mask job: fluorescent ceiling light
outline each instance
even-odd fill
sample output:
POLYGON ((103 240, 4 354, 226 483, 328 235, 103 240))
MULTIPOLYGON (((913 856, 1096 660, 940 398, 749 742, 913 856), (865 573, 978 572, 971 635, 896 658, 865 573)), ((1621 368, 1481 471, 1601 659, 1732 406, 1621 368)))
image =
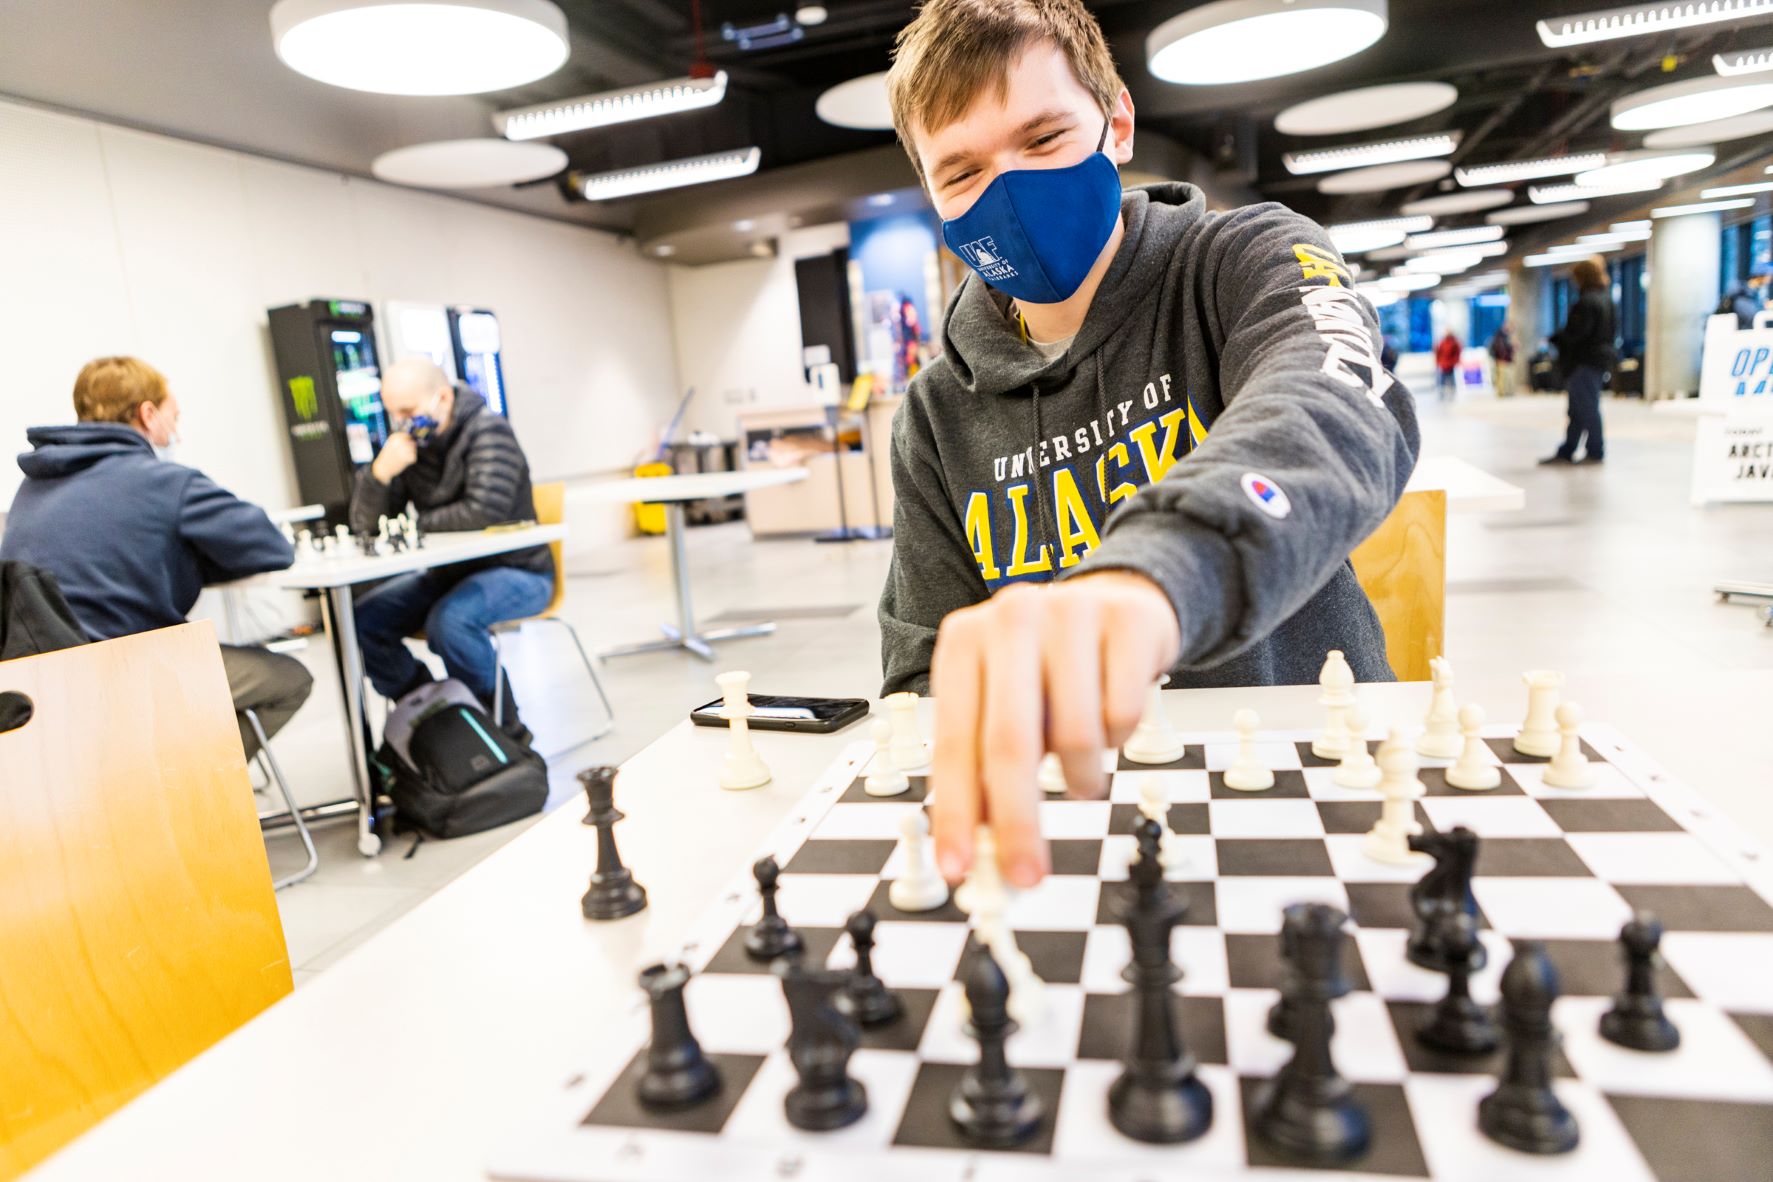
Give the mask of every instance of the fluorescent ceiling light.
POLYGON ((1396 245, 1403 242, 1408 234, 1429 229, 1434 222, 1428 215, 1338 224, 1326 227, 1332 243, 1344 254, 1361 252, 1396 245))
POLYGON ((1421 255, 1404 261, 1400 269, 1406 272, 1445 275, 1454 274, 1468 270, 1482 262, 1484 256, 1475 252, 1445 251, 1421 255))
POLYGON ((1597 254, 1618 252, 1624 248, 1621 244, 1605 244, 1585 243, 1579 242, 1558 244, 1548 247, 1545 253, 1564 255, 1571 257, 1583 257, 1597 254))
POLYGON ((1427 183, 1441 179, 1450 173, 1452 166, 1445 160, 1416 160, 1379 165, 1332 173, 1323 177, 1315 184, 1319 193, 1340 194, 1375 192, 1427 183))
POLYGON ((1148 69, 1159 80, 1188 85, 1214 85, 1279 77, 1318 68, 1360 52, 1378 40, 1387 30, 1387 0, 1216 0, 1173 16, 1153 30, 1146 40, 1148 69))
POLYGON ((756 146, 741 149, 663 162, 657 164, 582 176, 577 182, 581 192, 589 201, 604 201, 643 193, 750 175, 758 166, 762 154, 756 146))
POLYGON ((683 77, 496 113, 493 117, 494 129, 514 142, 705 108, 718 104, 726 94, 727 74, 722 70, 707 78, 683 77))
POLYGON ((1536 28, 1542 41, 1547 47, 1557 48, 1654 33, 1695 26, 1743 19, 1752 16, 1773 14, 1773 0, 1689 0, 1681 3, 1641 4, 1600 10, 1566 17, 1537 21, 1536 28))
POLYGON ((1594 188, 1609 188, 1620 185, 1662 181, 1710 166, 1716 159, 1716 152, 1709 148, 1677 152, 1640 151, 1610 154, 1606 165, 1574 176, 1574 183, 1579 186, 1594 188))
POLYGON ((1605 152, 1592 152, 1520 161, 1507 162, 1457 169, 1454 175, 1462 187, 1473 187, 1572 174, 1600 166, 1605 163, 1605 152))
POLYGON ((1274 119, 1275 130, 1293 136, 1345 134, 1393 125, 1433 114, 1452 105, 1458 98, 1458 88, 1444 82, 1428 81, 1385 84, 1360 88, 1305 101, 1284 109, 1274 119))
POLYGON ((1608 228, 1613 231, 1621 231, 1649 230, 1653 224, 1650 219, 1638 219, 1612 223, 1608 228))
POLYGON ((1712 59, 1714 68, 1720 76, 1736 76, 1773 70, 1773 48, 1715 53, 1712 59))
POLYGON ((1743 79, 1709 76, 1660 85, 1628 95, 1613 102, 1610 109, 1610 123, 1615 130, 1639 131, 1680 126, 1733 117, 1773 105, 1773 79, 1754 75, 1743 79))
POLYGON ((1451 154, 1459 143, 1460 133, 1456 131, 1360 145, 1347 145, 1330 148, 1283 154, 1283 164, 1293 175, 1305 175, 1344 169, 1439 157, 1451 154))
POLYGON ((1579 235, 1576 242, 1591 245, 1598 245, 1647 241, 1650 237, 1650 231, 1646 230, 1633 230, 1579 235))
POLYGON ((1481 189, 1447 193, 1420 199, 1399 207, 1400 212, 1407 215, 1416 214, 1447 215, 1482 211, 1508 205, 1513 201, 1513 193, 1506 189, 1481 189))
POLYGON ((1756 203, 1752 197, 1683 204, 1652 209, 1652 217, 1658 219, 1700 213, 1750 207, 1756 203))
POLYGON ((1410 235, 1404 243, 1412 249, 1429 249, 1492 242, 1502 238, 1505 232, 1501 226, 1482 225, 1435 231, 1410 235))
POLYGON ((1583 200, 1550 205, 1537 206, 1530 204, 1511 207, 1494 211, 1486 216, 1486 221, 1495 224, 1510 225, 1553 220, 1587 212, 1590 206, 1588 201, 1583 200))
POLYGON ((1662 187, 1663 181, 1649 180, 1603 186, 1590 186, 1571 184, 1530 187, 1528 196, 1533 204, 1553 204, 1576 200, 1590 200, 1619 195, 1654 191, 1662 187))
POLYGON ((1399 291, 1386 289, 1375 284, 1358 284, 1355 290, 1364 297, 1376 308, 1382 308, 1397 302, 1404 297, 1399 291))
POLYGON ((1381 289, 1397 292, 1407 292, 1425 290, 1440 283, 1440 276, 1431 274, 1413 273, 1402 273, 1388 276, 1377 281, 1375 285, 1381 289))
POLYGON ((387 94, 436 96, 470 94, 519 86, 555 72, 568 57, 567 22, 559 7, 547 0, 280 0, 269 12, 276 54, 290 68, 313 79, 343 88, 387 94))
POLYGON ((1465 277, 1463 281, 1466 285, 1482 289, 1506 285, 1509 277, 1506 270, 1498 270, 1465 277))
POLYGON ((1701 194, 1702 198, 1709 199, 1740 196, 1746 194, 1773 191, 1773 181, 1715 187, 1703 190, 1701 194))
POLYGON ((1773 110, 1765 109, 1727 118, 1650 131, 1643 137, 1642 146, 1647 149, 1669 149, 1701 146, 1708 147, 1738 139, 1763 136, 1773 133, 1773 110))
POLYGON ((1521 261, 1523 266, 1532 268, 1570 264, 1587 255, 1574 255, 1567 253, 1544 253, 1525 256, 1521 261))

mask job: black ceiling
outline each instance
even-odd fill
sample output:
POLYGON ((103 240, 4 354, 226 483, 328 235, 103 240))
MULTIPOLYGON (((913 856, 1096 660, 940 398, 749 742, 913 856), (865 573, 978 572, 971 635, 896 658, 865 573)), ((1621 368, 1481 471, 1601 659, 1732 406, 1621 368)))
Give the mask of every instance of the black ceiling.
MULTIPOLYGON (((1091 0, 1134 99, 1140 127, 1157 131, 1216 161, 1262 194, 1328 223, 1381 215, 1423 191, 1332 197, 1316 193, 1315 178, 1291 178, 1280 163, 1283 151, 1338 142, 1337 137, 1288 137, 1273 130, 1272 116, 1291 103, 1360 86, 1429 79, 1454 83, 1461 94, 1455 106, 1427 118, 1348 138, 1356 140, 1454 128, 1465 133, 1455 163, 1475 164, 1575 150, 1636 147, 1636 138, 1611 131, 1606 114, 1614 97, 1660 82, 1711 72, 1710 55, 1720 49, 1757 47, 1773 32, 1767 21, 1733 23, 1552 51, 1539 42, 1534 20, 1606 6, 1597 0, 1391 0, 1388 34, 1365 52, 1325 68, 1260 83, 1205 87, 1176 86, 1157 80, 1144 67, 1144 36, 1166 18, 1197 5, 1186 0, 1091 0)), ((887 67, 892 39, 916 7, 902 0, 824 0, 830 17, 793 44, 747 51, 722 38, 722 25, 756 26, 793 13, 796 4, 760 0, 707 0, 702 6, 706 58, 730 74, 728 98, 711 110, 558 137, 574 169, 593 172, 756 144, 766 170, 892 142, 890 133, 859 132, 826 125, 813 113, 815 99, 830 85, 887 67)), ((573 32, 574 52, 566 67, 535 85, 488 97, 499 107, 520 106, 684 73, 695 54, 688 0, 560 0, 573 32)), ((1740 141, 1721 148, 1718 171, 1745 153, 1767 151, 1766 142, 1740 141)))

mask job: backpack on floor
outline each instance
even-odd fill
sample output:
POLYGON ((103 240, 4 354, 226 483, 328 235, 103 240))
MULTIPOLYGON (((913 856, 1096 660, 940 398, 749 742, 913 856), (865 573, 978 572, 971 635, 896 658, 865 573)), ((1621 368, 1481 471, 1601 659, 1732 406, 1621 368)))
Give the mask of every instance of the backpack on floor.
POLYGON ((386 723, 384 742, 375 759, 400 820, 433 837, 446 838, 473 834, 541 812, 549 793, 545 762, 533 750, 511 738, 492 722, 472 693, 455 680, 424 685, 399 700, 386 723))

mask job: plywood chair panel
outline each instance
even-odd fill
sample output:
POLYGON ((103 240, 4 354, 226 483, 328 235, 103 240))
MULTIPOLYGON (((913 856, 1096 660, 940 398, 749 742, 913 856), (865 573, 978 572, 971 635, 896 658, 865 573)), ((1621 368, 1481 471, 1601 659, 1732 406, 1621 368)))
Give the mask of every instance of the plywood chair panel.
POLYGON ((1430 660, 1443 652, 1445 622, 1445 569, 1446 493, 1437 489, 1404 494, 1390 516, 1350 555, 1358 579, 1372 601, 1385 634, 1390 664, 1399 681, 1431 680, 1430 660))
POLYGON ((22 692, 36 705, 26 726, 0 735, 0 1064, 0 1178, 15 1177, 292 990, 291 972, 233 709, 213 628, 201 622, 0 664, 0 689, 22 692))

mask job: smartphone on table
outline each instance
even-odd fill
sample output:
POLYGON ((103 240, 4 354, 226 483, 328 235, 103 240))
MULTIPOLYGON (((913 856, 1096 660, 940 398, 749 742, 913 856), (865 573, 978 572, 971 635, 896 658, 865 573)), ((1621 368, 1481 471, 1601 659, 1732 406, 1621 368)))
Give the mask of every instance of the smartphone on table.
MULTIPOLYGON (((870 702, 857 698, 828 698, 749 694, 748 699, 752 709, 747 725, 754 729, 791 731, 807 733, 830 733, 844 729, 868 715, 870 702)), ((722 699, 717 698, 691 711, 691 721, 699 726, 724 727, 728 725, 722 699)))

